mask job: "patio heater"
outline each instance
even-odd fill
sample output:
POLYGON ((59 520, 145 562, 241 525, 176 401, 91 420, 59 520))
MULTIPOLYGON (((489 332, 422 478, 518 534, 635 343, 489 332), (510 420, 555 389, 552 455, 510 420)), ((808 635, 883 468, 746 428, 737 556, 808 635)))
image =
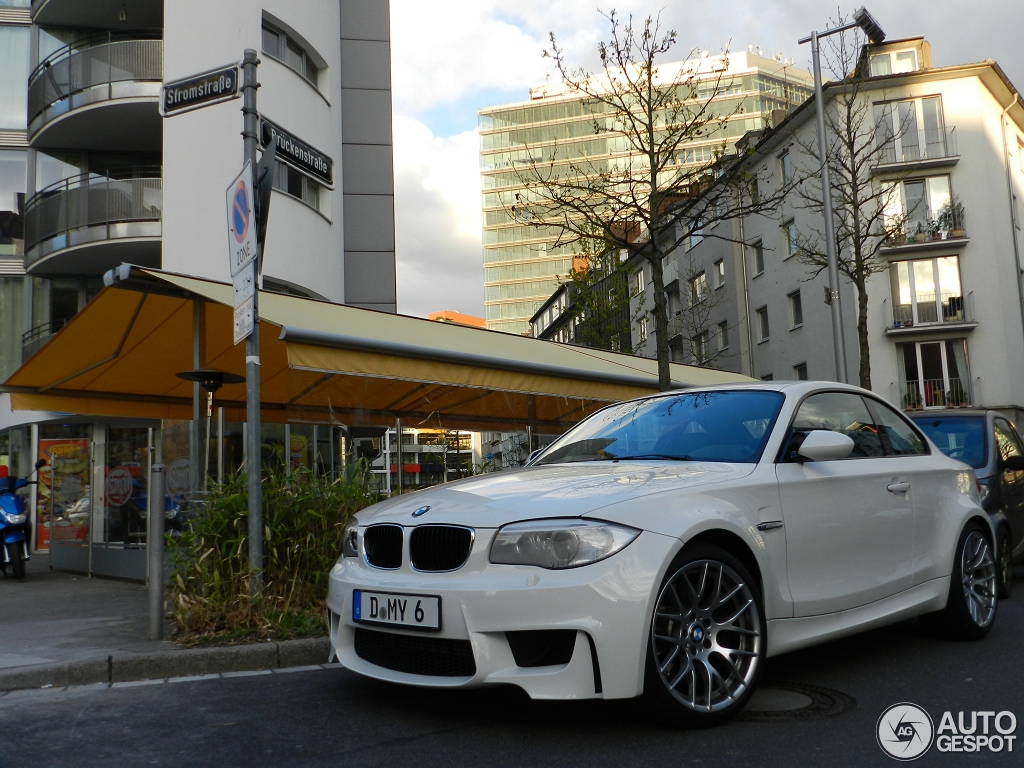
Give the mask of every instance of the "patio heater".
POLYGON ((200 386, 207 394, 206 421, 206 435, 205 448, 203 452, 202 474, 200 476, 200 489, 206 491, 206 479, 209 456, 209 445, 211 429, 212 406, 214 393, 226 384, 240 384, 246 381, 245 377, 216 369, 200 368, 195 370, 176 373, 178 377, 187 381, 198 382, 200 386))
POLYGON ((824 111, 820 65, 819 38, 856 28, 860 28, 872 44, 882 43, 887 35, 866 8, 862 7, 853 14, 853 22, 819 33, 815 31, 808 37, 799 40, 798 44, 811 43, 821 183, 823 202, 824 230, 829 286, 828 294, 832 317, 834 349, 837 381, 848 383, 848 376, 839 287, 838 261, 834 225, 829 172, 827 162, 824 111))

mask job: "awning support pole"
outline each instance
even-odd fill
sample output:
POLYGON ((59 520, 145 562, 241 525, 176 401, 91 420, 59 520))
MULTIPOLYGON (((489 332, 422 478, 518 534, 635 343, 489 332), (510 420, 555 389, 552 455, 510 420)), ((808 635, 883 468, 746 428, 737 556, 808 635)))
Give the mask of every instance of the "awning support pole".
POLYGON ((396 420, 396 436, 397 446, 396 450, 397 478, 397 489, 393 493, 402 494, 404 485, 404 469, 402 453, 402 432, 403 430, 402 421, 400 418, 396 420))

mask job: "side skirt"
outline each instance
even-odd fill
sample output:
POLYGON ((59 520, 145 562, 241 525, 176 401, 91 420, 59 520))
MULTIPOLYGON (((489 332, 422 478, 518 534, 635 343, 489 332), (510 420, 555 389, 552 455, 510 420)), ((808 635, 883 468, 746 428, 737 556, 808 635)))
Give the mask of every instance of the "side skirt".
POLYGON ((860 607, 838 612, 807 617, 768 620, 768 641, 767 656, 771 657, 809 646, 836 639, 890 624, 944 608, 949 594, 950 577, 946 576, 926 582, 894 595, 860 607))

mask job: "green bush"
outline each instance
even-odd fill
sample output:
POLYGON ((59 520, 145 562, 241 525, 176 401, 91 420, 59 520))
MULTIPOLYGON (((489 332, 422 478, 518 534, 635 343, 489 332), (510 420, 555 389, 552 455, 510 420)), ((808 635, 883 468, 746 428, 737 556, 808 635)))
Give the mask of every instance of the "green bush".
POLYGON ((278 639, 322 635, 327 631, 324 618, 328 573, 341 553, 343 527, 350 515, 380 499, 368 485, 364 465, 338 481, 302 468, 287 476, 278 470, 265 472, 262 487, 264 535, 264 588, 256 597, 250 596, 250 571, 248 559, 246 475, 240 475, 225 484, 211 487, 204 510, 188 523, 180 537, 167 540, 172 569, 168 592, 172 603, 176 642, 187 645, 278 639))

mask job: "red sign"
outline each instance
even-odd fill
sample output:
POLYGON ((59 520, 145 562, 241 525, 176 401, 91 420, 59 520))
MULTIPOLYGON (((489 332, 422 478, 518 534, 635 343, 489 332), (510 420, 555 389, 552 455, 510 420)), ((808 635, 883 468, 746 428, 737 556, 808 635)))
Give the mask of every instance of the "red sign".
POLYGON ((134 482, 131 472, 123 466, 119 466, 110 470, 105 480, 105 501, 108 506, 119 507, 128 501, 132 494, 134 482))

